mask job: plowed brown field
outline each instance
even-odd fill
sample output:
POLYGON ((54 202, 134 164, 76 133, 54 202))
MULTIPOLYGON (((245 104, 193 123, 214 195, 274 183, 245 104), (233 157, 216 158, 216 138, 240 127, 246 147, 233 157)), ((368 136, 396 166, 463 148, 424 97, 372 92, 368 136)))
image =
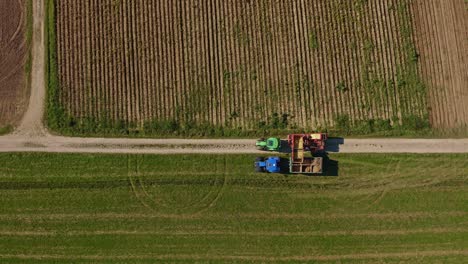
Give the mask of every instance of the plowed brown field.
POLYGON ((0 92, 0 127, 17 123, 21 117, 27 103, 27 82, 24 68, 27 56, 26 25, 27 9, 26 0, 2 0, 0 3, 0 92))
POLYGON ((274 1, 204 0, 170 1, 56 0, 57 63, 60 87, 58 102, 68 116, 78 119, 91 119, 104 126, 109 121, 125 121, 141 127, 146 121, 176 120, 180 123, 206 124, 241 129, 254 129, 271 123, 275 115, 286 118, 288 126, 302 128, 329 127, 335 125, 337 115, 347 115, 354 124, 360 121, 385 119, 401 122, 410 118, 427 118, 428 108, 426 90, 419 78, 418 54, 414 46, 415 38, 413 30, 415 0, 366 1, 324 0, 313 1, 297 0, 274 1))
POLYGON ((416 43, 420 53, 422 73, 429 87, 431 111, 431 123, 437 128, 452 128, 468 125, 468 6, 467 1, 461 0, 417 0, 413 6, 415 20, 416 43))

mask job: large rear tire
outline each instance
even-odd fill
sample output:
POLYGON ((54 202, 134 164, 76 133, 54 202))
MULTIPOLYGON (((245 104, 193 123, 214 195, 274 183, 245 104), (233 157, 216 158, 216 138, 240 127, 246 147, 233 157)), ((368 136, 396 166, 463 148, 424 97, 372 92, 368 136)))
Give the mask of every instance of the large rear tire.
POLYGON ((259 173, 263 172, 263 169, 260 167, 256 167, 255 170, 255 172, 259 173))

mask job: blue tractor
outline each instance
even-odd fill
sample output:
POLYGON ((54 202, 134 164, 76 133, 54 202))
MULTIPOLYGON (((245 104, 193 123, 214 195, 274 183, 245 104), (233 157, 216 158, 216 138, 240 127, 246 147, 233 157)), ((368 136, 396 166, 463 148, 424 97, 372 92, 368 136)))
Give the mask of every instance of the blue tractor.
POLYGON ((278 173, 282 172, 281 171, 280 164, 280 157, 273 156, 273 157, 264 158, 260 157, 257 157, 255 161, 255 168, 256 172, 278 173))

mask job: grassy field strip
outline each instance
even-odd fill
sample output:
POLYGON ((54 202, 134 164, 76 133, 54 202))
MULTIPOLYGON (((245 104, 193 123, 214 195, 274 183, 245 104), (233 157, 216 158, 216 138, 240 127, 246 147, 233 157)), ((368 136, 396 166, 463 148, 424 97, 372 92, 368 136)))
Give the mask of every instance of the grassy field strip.
POLYGON ((366 218, 383 219, 411 219, 424 218, 447 217, 468 217, 468 212, 458 211, 454 211, 450 212, 439 212, 435 213, 425 212, 384 213, 364 214, 327 214, 321 215, 299 214, 274 214, 236 213, 235 215, 213 214, 160 214, 154 213, 138 214, 134 213, 130 214, 108 213, 82 214, 71 213, 69 214, 55 214, 51 213, 43 214, 39 213, 35 214, 31 214, 17 213, 13 215, 9 214, 4 214, 0 215, 0 220, 29 220, 33 219, 50 220, 69 220, 73 219, 88 220, 128 219, 213 219, 219 219, 223 220, 228 219, 248 218, 259 219, 321 219, 325 220, 332 219, 366 218))
POLYGON ((114 262, 131 263, 151 262, 155 260, 174 262, 259 262, 266 261, 289 262, 319 261, 328 262, 406 262, 417 263, 440 262, 464 263, 468 257, 468 228, 468 173, 467 154, 436 155, 382 154, 340 154, 329 157, 337 162, 338 176, 318 177, 253 174, 252 163, 254 155, 113 155, 0 153, 0 260, 7 263, 90 262, 110 263, 114 262))
POLYGON ((161 255, 131 256, 107 256, 99 255, 77 256, 53 255, 0 255, 0 258, 34 259, 40 260, 47 259, 64 259, 101 260, 130 260, 139 259, 143 260, 147 259, 156 260, 227 260, 264 261, 311 261, 315 260, 319 261, 338 260, 364 260, 388 258, 403 258, 437 256, 450 256, 455 255, 464 256, 468 256, 468 250, 463 251, 431 251, 409 252, 398 254, 393 253, 379 254, 360 254, 338 255, 310 256, 273 257, 253 256, 233 256, 191 255, 161 255))
POLYGON ((287 232, 277 231, 263 232, 261 231, 257 232, 235 231, 220 230, 166 231, 138 230, 103 230, 81 231, 70 231, 66 232, 48 231, 20 231, 16 232, 0 230, 0 235, 5 236, 89 236, 112 235, 146 236, 174 236, 205 235, 241 236, 324 236, 343 236, 347 235, 358 236, 378 236, 424 234, 468 233, 468 228, 433 228, 429 229, 380 230, 362 230, 352 231, 348 230, 332 231, 302 232, 287 232))

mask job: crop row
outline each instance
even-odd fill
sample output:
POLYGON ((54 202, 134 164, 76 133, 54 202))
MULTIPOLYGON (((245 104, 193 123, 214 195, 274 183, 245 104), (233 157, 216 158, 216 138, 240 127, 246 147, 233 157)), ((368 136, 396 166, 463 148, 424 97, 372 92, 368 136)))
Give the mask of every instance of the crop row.
POLYGON ((368 1, 251 1, 198 0, 182 1, 137 1, 89 0, 83 1, 57 0, 57 41, 60 89, 60 102, 70 116, 77 118, 91 118, 100 122, 120 120, 142 126, 146 121, 176 120, 181 123, 206 124, 244 129, 252 129, 269 125, 279 119, 283 126, 304 128, 333 126, 338 115, 348 116, 352 122, 373 119, 383 119, 398 122, 409 116, 424 117, 426 113, 425 87, 419 82, 413 40, 410 0, 368 1))

